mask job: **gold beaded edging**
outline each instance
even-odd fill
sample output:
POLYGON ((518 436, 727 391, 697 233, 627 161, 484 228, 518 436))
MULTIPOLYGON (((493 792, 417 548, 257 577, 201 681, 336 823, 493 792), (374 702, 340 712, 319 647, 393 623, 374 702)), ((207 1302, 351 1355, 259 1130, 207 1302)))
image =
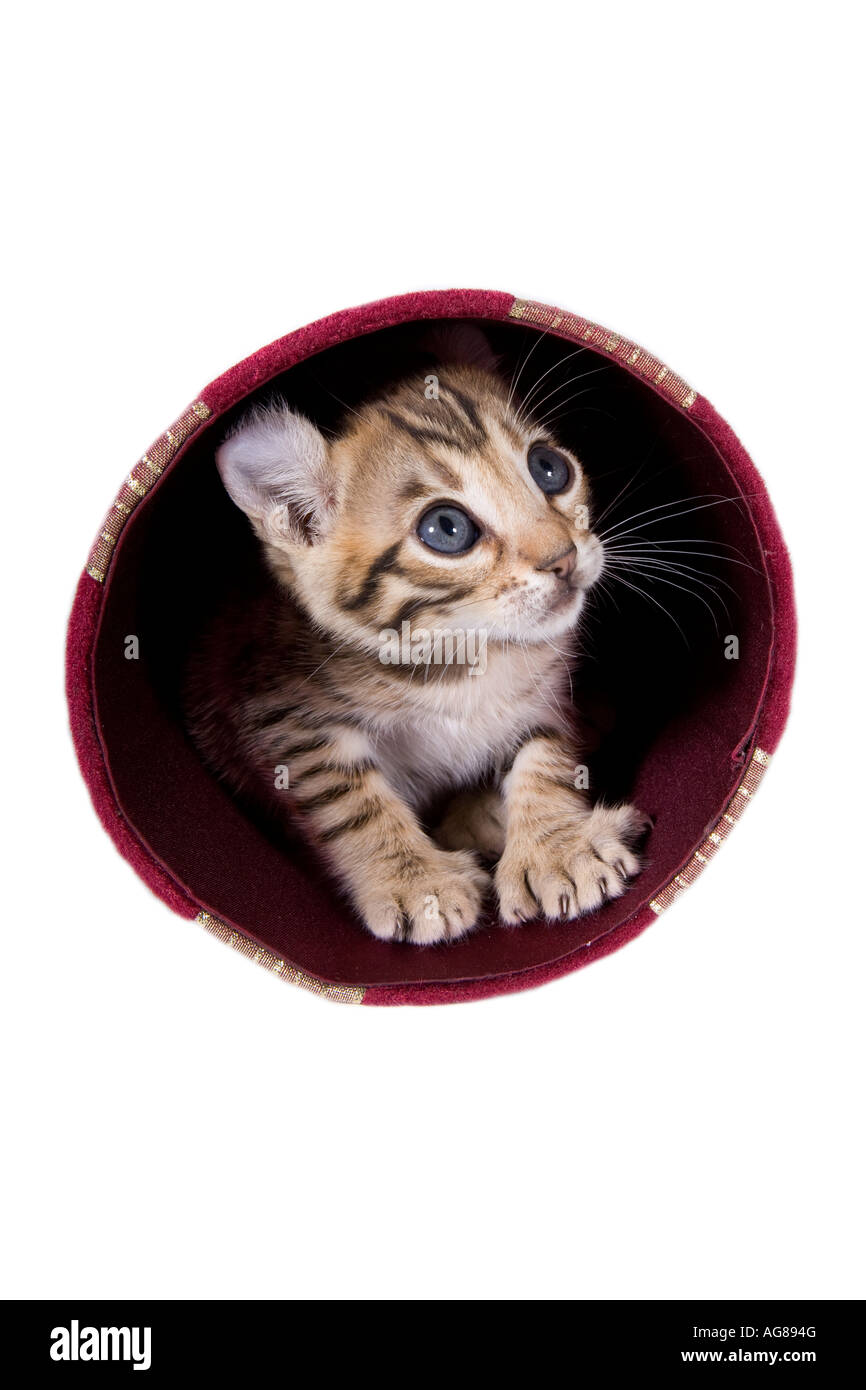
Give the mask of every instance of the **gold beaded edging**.
POLYGON ((318 995, 340 1003, 362 1004, 366 991, 364 986, 343 986, 324 982, 306 974, 234 929, 221 920, 204 911, 197 913, 195 921, 220 940, 280 978, 318 995))
POLYGON ((573 340, 579 340, 604 351, 625 365, 629 366, 661 390, 683 409, 691 409, 698 394, 681 378, 651 354, 632 341, 584 318, 566 313, 550 306, 536 302, 515 299, 509 311, 509 316, 522 321, 543 326, 573 340))
POLYGON ((671 905, 685 889, 691 886, 728 836, 760 783, 771 760, 771 755, 760 748, 756 748, 744 775, 731 800, 714 827, 686 865, 648 905, 657 916, 671 905))
POLYGON ((211 415, 211 411, 204 401, 196 400, 154 443, 135 465, 125 480, 109 512, 91 549, 85 571, 97 582, 104 582, 113 552, 120 534, 132 512, 180 448, 211 415))

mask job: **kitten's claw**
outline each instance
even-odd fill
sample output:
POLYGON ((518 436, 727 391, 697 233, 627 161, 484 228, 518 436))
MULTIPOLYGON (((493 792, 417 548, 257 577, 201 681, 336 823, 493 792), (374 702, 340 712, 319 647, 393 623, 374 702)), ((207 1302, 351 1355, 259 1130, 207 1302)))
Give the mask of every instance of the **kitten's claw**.
POLYGON ((649 829, 648 817, 629 805, 614 807, 596 806, 590 813, 579 814, 544 841, 518 835, 508 843, 495 875, 501 918, 509 926, 544 916, 550 920, 566 920, 592 911, 626 891, 630 880, 641 871, 641 862, 632 848, 649 829))
POLYGON ((477 922, 484 892, 490 882, 489 877, 477 864, 470 853, 435 850, 426 858, 401 869, 393 878, 382 877, 358 905, 367 928, 380 939, 423 945, 455 940, 469 932, 477 922))

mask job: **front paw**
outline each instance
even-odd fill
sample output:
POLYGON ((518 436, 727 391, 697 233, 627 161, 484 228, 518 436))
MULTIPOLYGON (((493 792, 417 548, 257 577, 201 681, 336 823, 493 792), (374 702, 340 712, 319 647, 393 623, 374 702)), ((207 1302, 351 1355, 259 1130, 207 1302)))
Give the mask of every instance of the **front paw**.
POLYGON ((524 835, 519 828, 510 836, 495 875, 502 921, 512 925, 544 915, 552 921, 573 918, 598 908, 606 901, 621 895, 642 866, 633 848, 649 827, 648 817, 628 804, 615 807, 596 806, 590 813, 576 813, 568 823, 524 835))
POLYGON ((468 933, 477 922, 489 877, 478 865, 470 853, 432 850, 422 856, 410 856, 382 865, 370 864, 370 885, 356 893, 359 909, 369 930, 380 939, 425 944, 454 940, 468 933))

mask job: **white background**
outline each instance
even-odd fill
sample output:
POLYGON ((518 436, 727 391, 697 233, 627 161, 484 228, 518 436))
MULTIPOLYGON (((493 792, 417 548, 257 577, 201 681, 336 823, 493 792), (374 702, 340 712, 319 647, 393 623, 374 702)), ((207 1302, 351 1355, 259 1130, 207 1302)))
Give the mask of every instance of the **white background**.
POLYGON ((3 87, 7 209, 4 218, 4 829, 2 1291, 8 1297, 667 1298, 862 1297, 862 850, 863 352, 860 57, 853 4, 428 5, 96 4, 18 6, 8 34, 3 87), (633 336, 707 394, 738 431, 766 478, 796 563, 802 644, 792 723, 760 793, 719 858, 679 904, 625 951, 542 990, 451 1009, 354 1009, 331 1005, 274 980, 162 906, 123 862, 98 824, 73 757, 62 693, 63 627, 92 536, 126 469, 208 380, 267 341, 333 310, 412 288, 498 288, 561 305, 633 336))

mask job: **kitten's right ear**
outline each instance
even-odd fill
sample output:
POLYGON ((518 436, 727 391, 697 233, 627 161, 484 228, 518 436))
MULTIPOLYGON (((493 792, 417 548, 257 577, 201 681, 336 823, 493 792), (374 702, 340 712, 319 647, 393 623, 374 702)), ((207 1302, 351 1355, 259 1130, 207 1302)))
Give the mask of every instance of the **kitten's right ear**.
POLYGON ((262 537, 275 542, 308 543, 322 538, 336 509, 336 491, 325 438, 310 421, 290 409, 283 401, 266 407, 258 406, 243 418, 217 451, 216 463, 225 488, 236 505, 247 514, 262 537))
POLYGON ((457 321, 437 323, 429 328, 421 340, 422 348, 428 352, 441 364, 471 366, 496 374, 501 366, 500 359, 493 351, 485 333, 475 324, 470 322, 457 321))

